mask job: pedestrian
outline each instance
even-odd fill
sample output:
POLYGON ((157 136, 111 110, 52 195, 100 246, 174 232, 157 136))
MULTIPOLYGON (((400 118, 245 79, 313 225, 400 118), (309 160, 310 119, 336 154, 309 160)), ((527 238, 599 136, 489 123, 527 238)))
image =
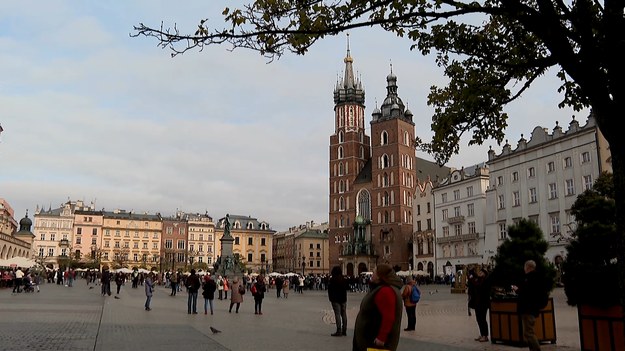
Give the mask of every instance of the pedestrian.
POLYGON ((527 260, 524 265, 524 271, 525 273, 524 280, 519 286, 513 285, 511 289, 518 294, 518 312, 521 316, 523 333, 524 339, 527 343, 530 351, 540 351, 540 344, 535 333, 535 322, 540 310, 543 306, 541 306, 540 283, 536 270, 536 263, 532 260, 527 260))
POLYGON ((172 272, 170 275, 170 283, 171 291, 170 296, 176 296, 177 289, 179 282, 179 277, 177 272, 172 272))
POLYGON ((303 294, 304 284, 305 286, 305 280, 303 276, 299 276, 298 279, 298 285, 299 293, 302 294, 303 294))
POLYGON ((133 269, 132 276, 132 288, 138 288, 139 277, 139 273, 137 269, 133 269))
POLYGON ((204 298, 204 311, 206 316, 208 309, 208 305, 212 316, 214 312, 213 307, 213 301, 215 296, 215 292, 217 288, 216 282, 212 278, 209 273, 204 276, 204 282, 202 286, 203 291, 202 295, 204 298))
POLYGON ((285 299, 288 298, 290 288, 289 290, 289 287, 290 283, 288 277, 286 280, 285 278, 283 282, 282 293, 285 299))
POLYGON ((125 274, 120 271, 117 271, 115 275, 115 280, 117 288, 116 291, 116 295, 119 295, 121 287, 123 284, 125 279, 124 275, 125 274))
POLYGON ((266 291, 266 287, 264 277, 260 275, 256 277, 256 282, 253 284, 251 289, 255 304, 255 315, 262 315, 262 303, 264 298, 264 294, 266 291))
POLYGON ((469 308, 475 310, 476 319, 480 334, 475 340, 481 342, 489 342, 489 334, 487 318, 487 312, 490 307, 490 282, 488 272, 484 267, 471 277, 468 281, 470 295, 469 302, 469 308))
POLYGON ((223 278, 220 274, 217 279, 218 299, 220 300, 223 300, 223 278))
POLYGON ((276 288, 277 298, 280 298, 283 287, 283 280, 281 276, 277 276, 275 280, 275 284, 276 288))
POLYGON ((187 277, 186 282, 186 286, 188 294, 188 314, 197 314, 197 302, 198 292, 201 285, 199 278, 196 274, 195 269, 191 269, 189 277, 187 277))
POLYGON ((153 294, 154 285, 153 281, 154 275, 151 271, 145 280, 145 284, 144 285, 146 297, 145 308, 146 311, 151 311, 151 306, 150 308, 151 301, 153 294))
POLYGON ((73 287, 73 282, 75 278, 75 271, 73 269, 69 269, 68 272, 68 282, 67 280, 68 287, 73 287))
POLYGON ((355 325, 353 343, 353 351, 365 351, 369 348, 383 348, 386 350, 395 351, 399 343, 402 313, 402 303, 400 291, 403 284, 390 265, 386 264, 381 264, 377 266, 370 280, 371 287, 368 292, 363 298, 361 302, 359 312, 356 318, 355 325))
POLYGON ((342 270, 340 266, 333 266, 331 273, 331 277, 329 281, 328 292, 328 296, 335 315, 336 332, 330 335, 333 336, 346 336, 347 324, 347 314, 346 309, 348 284, 342 273, 342 270))
POLYGON ((236 310, 234 312, 239 313, 240 304, 243 302, 243 295, 245 292, 245 288, 240 281, 238 277, 235 277, 233 281, 232 280, 231 291, 231 300, 229 308, 229 313, 233 312, 232 311, 233 306, 236 305, 236 310), (240 291, 239 288, 243 288, 240 291))
POLYGON ((103 266, 103 271, 101 277, 101 290, 102 296, 106 295, 111 296, 110 282, 111 280, 111 274, 109 270, 108 266, 103 266))
POLYGON ((226 275, 225 277, 224 275, 223 280, 223 285, 224 299, 227 300, 228 298, 228 292, 230 289, 230 283, 226 275))
MULTIPOLYGON (((401 297, 402 296, 404 307, 406 311, 407 319, 407 326, 403 331, 415 331, 416 327, 416 308, 418 301, 414 301, 413 297, 413 289, 418 289, 416 283, 412 277, 408 277, 406 283, 402 291, 401 297)), ((418 293, 420 294, 420 290, 418 293)))
POLYGON ((21 267, 17 267, 17 268, 13 273, 13 293, 20 293, 21 291, 21 287, 24 275, 23 270, 22 272, 21 267))

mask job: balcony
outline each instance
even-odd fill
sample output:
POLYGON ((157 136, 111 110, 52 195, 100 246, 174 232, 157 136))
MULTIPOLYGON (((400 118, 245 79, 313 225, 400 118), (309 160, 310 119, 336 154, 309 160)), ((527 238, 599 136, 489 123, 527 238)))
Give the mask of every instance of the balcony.
POLYGON ((471 241, 480 239, 479 238, 479 233, 470 233, 472 234, 467 234, 459 235, 444 237, 437 237, 436 240, 438 244, 456 242, 471 241))
POLYGON ((461 215, 460 216, 450 217, 448 217, 447 222, 447 223, 451 224, 464 223, 465 219, 465 216, 461 215))

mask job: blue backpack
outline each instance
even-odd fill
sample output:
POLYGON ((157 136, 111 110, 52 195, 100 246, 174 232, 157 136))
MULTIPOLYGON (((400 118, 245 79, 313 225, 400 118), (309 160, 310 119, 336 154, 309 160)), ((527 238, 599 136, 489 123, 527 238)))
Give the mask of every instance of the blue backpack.
POLYGON ((414 303, 418 303, 420 299, 420 290, 418 289, 416 285, 413 285, 411 294, 410 299, 411 302, 414 303))

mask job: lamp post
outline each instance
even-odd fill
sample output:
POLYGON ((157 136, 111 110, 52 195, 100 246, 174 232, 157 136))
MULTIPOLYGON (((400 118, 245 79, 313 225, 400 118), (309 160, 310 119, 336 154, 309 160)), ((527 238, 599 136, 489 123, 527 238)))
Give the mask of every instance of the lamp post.
POLYGON ((305 274, 305 268, 306 264, 305 262, 305 258, 306 257, 302 256, 302 276, 306 275, 305 274))

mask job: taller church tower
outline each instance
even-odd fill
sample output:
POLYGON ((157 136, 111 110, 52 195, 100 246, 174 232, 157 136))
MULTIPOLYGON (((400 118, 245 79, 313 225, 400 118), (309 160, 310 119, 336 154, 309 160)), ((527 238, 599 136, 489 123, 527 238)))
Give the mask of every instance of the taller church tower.
POLYGON ((334 91, 334 113, 335 129, 334 134, 330 136, 329 179, 329 233, 330 247, 329 260, 331 266, 339 264, 339 252, 342 242, 347 242, 353 233, 352 225, 356 216, 354 181, 367 162, 370 158, 370 138, 365 133, 365 92, 359 79, 355 78, 352 59, 348 42, 347 54, 344 60, 345 68, 343 77, 337 81, 334 91))

